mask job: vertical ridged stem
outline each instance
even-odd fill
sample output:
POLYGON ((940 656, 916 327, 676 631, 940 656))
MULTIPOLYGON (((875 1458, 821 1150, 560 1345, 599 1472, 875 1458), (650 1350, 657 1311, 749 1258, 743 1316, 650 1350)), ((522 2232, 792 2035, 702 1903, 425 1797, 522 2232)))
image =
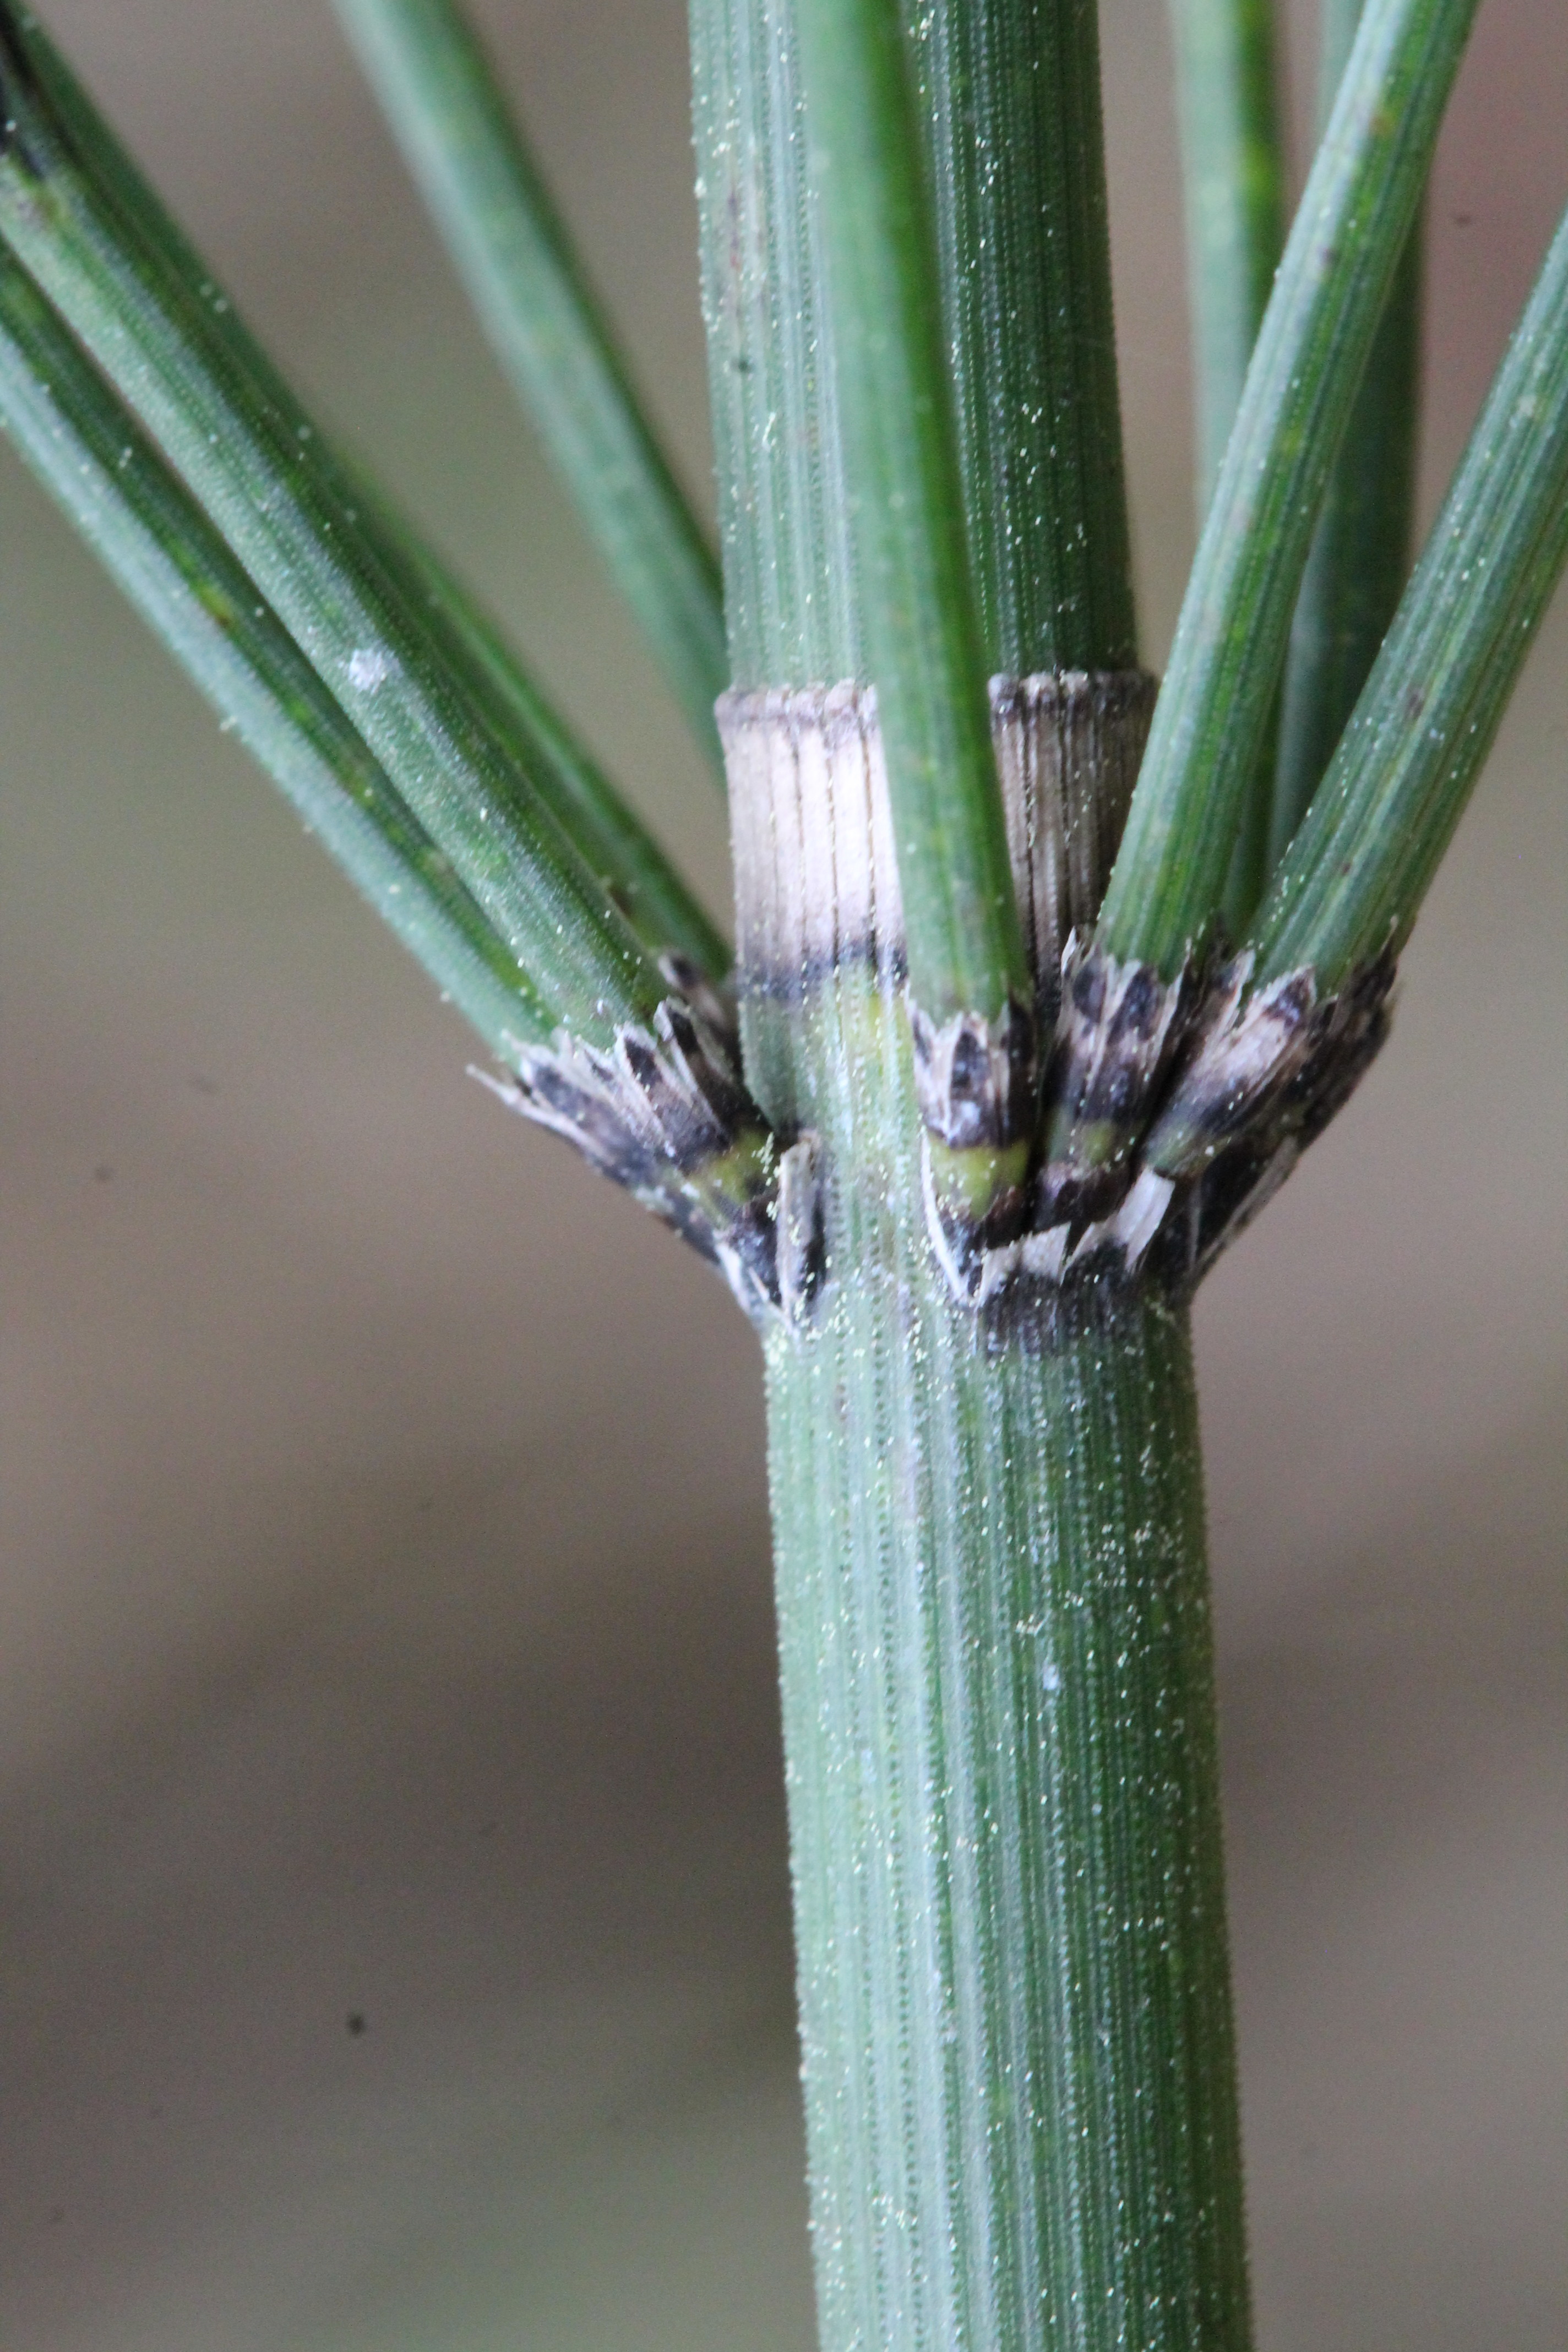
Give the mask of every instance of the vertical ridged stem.
MULTIPOLYGON (((991 1357, 963 1311, 924 1283, 892 1288, 901 1236, 910 1273, 924 1235, 889 1221, 881 1283, 845 1285, 810 1340, 775 1339, 769 1361, 771 1447, 805 2084, 822 2341, 830 2350, 1037 2347, 1240 2347, 1247 2333, 1194 1406, 1185 1321, 1147 1301, 1110 1307, 1100 1327, 991 1357)), ((858 1126, 876 1107, 847 1088, 836 1109, 858 1126)), ((846 1251, 868 1244, 848 1219, 839 1228, 846 1251)))
POLYGON ((1098 11, 1092 0, 947 0, 905 7, 938 220, 938 273, 948 341, 973 573, 990 670, 1010 674, 1128 668, 1137 658, 1118 391, 1100 108, 1098 11))
POLYGON ((0 423, 43 486, 55 497, 133 604, 361 890, 499 1055, 548 1039, 554 1024, 546 1006, 434 838, 425 830, 230 551, 15 259, 0 251, 0 423))
MULTIPOLYGON (((1089 0, 943 0, 907 14, 911 61, 924 104, 943 328, 950 352, 971 560, 988 667, 1010 674, 1129 667, 1136 654, 1115 362, 1095 10, 1089 0)), ((821 228, 810 189, 794 15, 789 0, 692 0, 691 25, 702 273, 731 670, 737 686, 798 685, 868 677, 859 591, 850 543, 837 388, 823 331, 821 228)))
POLYGON ((228 323, 228 299, 200 276, 182 236, 161 233, 159 205, 135 190, 135 173, 29 11, 0 0, 0 68, 5 119, 0 147, 0 237, 132 415, 319 677, 420 825, 441 847, 555 1018, 595 1045, 611 1044, 619 1022, 649 1018, 665 992, 658 968, 518 758, 518 737, 488 686, 476 695, 406 562, 359 518, 357 490, 268 366, 251 366, 247 338, 228 323))
MULTIPOLYGON (((736 835, 738 954, 749 1083, 780 1128, 815 1132, 826 1265, 811 1311, 767 1339, 769 1420, 814 2233, 824 2352, 1245 2352, 1247 2318, 1195 1412, 1184 1311, 1124 1287, 1093 1288, 1069 1320, 1039 1300, 998 1320, 953 1299, 928 1235, 903 972, 901 908, 866 659, 833 374, 821 334, 820 242, 807 177, 790 9, 780 0, 693 0, 695 115, 727 614, 737 694, 721 708, 736 835)), ((1131 671, 1132 630, 1110 314, 1093 8, 1058 5, 911 10, 908 26, 925 104, 973 564, 995 670, 1099 672, 994 686, 993 713, 1017 893, 1042 1006, 1050 1008, 1063 926, 1092 919, 1148 722, 1150 685, 1131 671), (1047 918, 1040 877, 1068 875, 1047 918)))
MULTIPOLYGON (((1423 229, 1419 215, 1397 271, 1324 500, 1291 623, 1268 844, 1266 877, 1281 860, 1329 762, 1397 606, 1409 565, 1415 491, 1419 398, 1423 229)), ((1321 18, 1318 102, 1319 127, 1326 123, 1361 15, 1362 0, 1328 0, 1321 18)))
MULTIPOLYGON (((1272 0, 1171 0, 1183 169, 1196 433, 1195 499, 1200 530, 1215 484, 1284 239, 1285 174, 1276 100, 1272 0)), ((1227 937, 1238 937, 1267 881, 1276 723, 1269 722, 1243 808, 1222 899, 1222 919, 1227 937)))
MULTIPOLYGON (((1197 1431, 1185 1312, 1160 1297, 1104 1282, 1067 1312, 1054 1293, 981 1315, 954 1300, 934 1262, 923 1209, 889 827, 871 706, 843 690, 757 697, 723 713, 736 812, 749 1066, 774 1118, 816 1132, 827 1258, 805 1328, 776 1327, 767 1342, 770 1444, 814 2235, 824 2352, 1245 2351, 1247 2321, 1197 1431)), ((1148 697, 1099 746, 1105 765, 1132 773, 1148 697)), ((1089 680, 1034 745, 1088 740, 1089 680)), ((1005 692, 996 702, 999 739, 1015 721, 1005 692)))
POLYGON ((1325 499, 1293 615, 1282 701, 1265 877, 1279 866, 1321 782, 1393 618, 1408 572, 1415 483, 1422 257, 1419 226, 1403 257, 1325 499))
POLYGON ((1372 672, 1252 930, 1260 979, 1310 965, 1323 987, 1337 987, 1362 960, 1400 951, 1476 781, 1530 646, 1568 559, 1568 212, 1563 216, 1372 672))

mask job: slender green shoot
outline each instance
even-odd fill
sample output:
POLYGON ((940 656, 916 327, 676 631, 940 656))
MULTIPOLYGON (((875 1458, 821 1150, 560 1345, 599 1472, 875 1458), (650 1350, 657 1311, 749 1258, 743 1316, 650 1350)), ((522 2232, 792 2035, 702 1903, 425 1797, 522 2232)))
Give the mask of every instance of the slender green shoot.
MULTIPOLYGON (((1197 437, 1194 489, 1200 528, 1215 487, 1284 239, 1285 172, 1278 115, 1271 0, 1171 0, 1182 156, 1197 437)), ((1223 919, 1233 935, 1252 912, 1266 879, 1275 728, 1269 725, 1246 795, 1222 900, 1223 919)))
POLYGON ((1563 219, 1389 634, 1307 817, 1289 852, 1253 933, 1261 981, 1309 965, 1326 992, 1369 958, 1402 946, 1479 773, 1531 639, 1568 555, 1568 215, 1563 219))
POLYGON ((800 0, 798 31, 811 173, 820 197, 829 326, 837 374, 868 666, 878 692, 903 896, 910 990, 917 1003, 938 1024, 962 1012, 998 1019, 1010 997, 1027 1005, 1032 994, 1016 905, 989 723, 984 651, 971 578, 931 233, 897 0, 800 0))
POLYGON ((934 196, 935 252, 972 562, 987 668, 1015 677, 1067 669, 1115 670, 1136 667, 1137 653, 1117 379, 1100 104, 1098 12, 1073 0, 902 0, 909 58, 934 196))
POLYGON ((1200 525, 1213 493, 1284 240, 1285 176, 1278 115, 1271 0, 1171 0, 1182 156, 1197 435, 1195 496, 1200 525))
POLYGON ((712 704, 729 682, 718 562, 661 450, 618 349, 481 45, 453 0, 335 0, 340 16, 500 361, 706 752, 722 773, 712 704))
MULTIPOLYGON (((1286 667, 1266 870, 1276 867, 1316 790, 1391 621, 1409 569, 1419 403, 1422 229, 1419 213, 1400 261, 1323 504, 1293 617, 1286 667)), ((1319 91, 1320 120, 1327 119, 1352 42, 1362 0, 1323 0, 1319 91)))
POLYGON ((119 585, 370 901, 500 1056, 512 1059, 516 1045, 548 1038, 552 1022, 527 977, 436 844, 413 817, 337 704, 213 529, 17 263, 0 253, 0 418, 32 470, 76 523, 119 585))
MULTIPOLYGON (((424 586, 427 614, 440 628, 462 669, 534 787, 639 938, 656 955, 673 951, 711 981, 723 978, 731 961, 729 945, 672 864, 545 698, 491 618, 433 553, 383 509, 378 515, 384 538, 401 536, 405 563, 424 586)), ((361 511, 372 502, 366 491, 361 511)))
POLYGON ((714 979, 729 966, 727 947, 675 869, 544 698, 492 623, 387 501, 314 427, 292 392, 117 139, 48 44, 35 32, 32 62, 56 115, 78 148, 90 155, 96 182, 134 231, 143 257, 155 259, 185 299, 199 305, 258 399, 283 415, 311 469, 322 476, 404 597, 420 613, 456 682, 486 713, 511 756, 643 941, 656 955, 673 950, 714 979))
POLYGON ((1477 0, 1370 0, 1286 247, 1193 569, 1127 829, 1102 908, 1100 939, 1113 956, 1149 962, 1171 977, 1210 932, 1271 714, 1290 620, 1319 503, 1417 205, 1441 116, 1477 0))
POLYGON ((10 129, 0 162, 0 234, 142 423, 341 706, 421 824, 439 843, 556 1015, 591 1043, 607 1044, 622 1021, 647 1018, 665 990, 658 967, 530 782, 480 705, 464 688, 422 610, 382 557, 330 461, 317 459, 315 429, 293 404, 281 407, 247 371, 224 322, 225 298, 193 291, 100 169, 88 102, 75 91, 68 119, 53 96, 70 80, 34 21, 0 0, 0 59, 10 129))

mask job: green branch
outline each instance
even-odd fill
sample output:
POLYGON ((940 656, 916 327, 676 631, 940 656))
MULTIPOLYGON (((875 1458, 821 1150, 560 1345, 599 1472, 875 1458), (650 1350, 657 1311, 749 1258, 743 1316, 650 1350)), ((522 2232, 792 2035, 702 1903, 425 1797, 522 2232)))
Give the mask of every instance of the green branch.
POLYGON ((800 0, 798 27, 810 168, 820 199, 829 321, 868 667, 878 691, 904 905, 911 995, 937 1024, 962 1012, 998 1019, 1010 998, 1031 1002, 991 739, 984 652, 972 583, 931 226, 897 0, 800 0))
MULTIPOLYGON (((1268 845, 1267 872, 1276 868, 1316 790, 1391 621, 1408 570, 1415 491, 1419 392, 1422 239, 1419 214, 1402 257, 1324 499, 1291 625, 1268 845)), ((1327 118, 1353 39, 1362 0, 1326 0, 1322 19, 1319 94, 1320 118, 1327 118)))
POLYGON ((1260 982, 1308 965, 1327 992, 1369 958, 1402 946, 1479 773, 1537 625, 1568 555, 1568 215, 1563 220, 1388 635, 1329 769, 1254 929, 1260 982))
POLYGON ((339 13, 500 359, 700 740, 716 766, 721 763, 712 706, 729 681, 718 565, 639 404, 627 370, 480 44, 451 0, 335 0, 339 13))
POLYGON ((484 709, 455 673, 443 638, 361 516, 342 477, 296 404, 247 362, 247 341, 236 334, 216 289, 189 284, 189 248, 151 233, 152 205, 123 202, 127 166, 32 19, 0 5, 0 73, 5 84, 8 136, 0 163, 0 233, 142 423, 338 702, 417 819, 440 845, 555 1013, 592 1043, 607 1043, 621 1021, 647 1018, 665 991, 656 965, 510 754, 484 709))
MULTIPOLYGON (((1200 528, 1214 490, 1284 238, 1285 176, 1278 117, 1271 0, 1172 0, 1193 338, 1194 383, 1197 440, 1194 488, 1200 528)), ((1222 902, 1225 925, 1233 934, 1250 914, 1264 886, 1276 728, 1267 726, 1257 766, 1245 794, 1222 902)))
POLYGON ((933 199, 936 268, 975 594, 987 669, 1016 677, 1068 669, 1114 670, 1136 665, 1136 642, 1117 377, 1100 113, 1097 10, 1075 0, 904 0, 902 15, 933 199))
POLYGON ((1112 955, 1174 972, 1211 929, 1274 704, 1292 608, 1321 495, 1415 212, 1476 0, 1371 0, 1279 268, 1186 593, 1142 770, 1101 916, 1100 940, 1112 955))
POLYGON ((0 416, 19 451, 91 545, 113 578, 373 905, 500 1056, 515 1060, 515 1045, 547 1039, 552 1022, 527 978, 434 841, 416 822, 274 614, 20 267, 0 254, 0 416))
POLYGON ((729 950, 664 854, 552 710, 491 624, 387 503, 314 429, 297 399, 117 139, 35 25, 24 26, 32 48, 28 61, 69 143, 90 160, 94 185, 113 207, 145 264, 161 271, 184 301, 196 307, 257 402, 283 416, 302 460, 321 481, 434 639, 455 685, 487 716, 516 764, 652 953, 675 950, 712 978, 728 969, 729 950))
POLYGON ((1195 495, 1200 524, 1213 493, 1284 239, 1285 183, 1278 116, 1271 0, 1172 0, 1193 338, 1197 441, 1195 495))
POLYGON ((404 562, 423 591, 426 618, 437 625, 455 664, 543 802, 644 944, 657 956, 674 951, 709 979, 721 980, 732 961, 728 944, 669 860, 545 699, 492 620, 441 563, 382 509, 377 518, 384 539, 400 538, 404 562))
POLYGON ((673 866, 544 699, 494 626, 384 499, 312 426, 298 400, 113 133, 36 26, 25 26, 31 43, 30 62, 56 118, 78 152, 90 158, 94 184, 113 205, 145 261, 160 268, 187 303, 195 304, 256 398, 283 416, 311 470, 321 478, 406 602, 420 614, 456 684, 485 712, 524 775, 643 940, 656 955, 674 949, 712 978, 728 969, 729 950, 673 866))

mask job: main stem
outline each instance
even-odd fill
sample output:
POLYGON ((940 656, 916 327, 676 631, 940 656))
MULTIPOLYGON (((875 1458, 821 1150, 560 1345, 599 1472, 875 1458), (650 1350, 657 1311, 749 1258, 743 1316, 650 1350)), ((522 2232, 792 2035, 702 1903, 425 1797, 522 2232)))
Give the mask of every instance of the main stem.
MULTIPOLYGON (((844 480, 787 0, 693 0, 699 176, 734 694, 722 708, 737 846, 737 918, 748 1083, 779 1129, 814 1134, 826 1255, 812 1306, 766 1339, 769 1431, 813 2226, 823 2352, 1246 2352, 1248 2328, 1196 1414, 1185 1307, 1110 1280, 980 1313, 952 1297, 927 1234, 892 839, 844 515, 844 480)), ((1026 778, 1020 906, 1039 898, 1043 841, 1062 848, 1056 931, 1033 928, 1037 982, 1048 997, 1066 923, 1092 921, 1141 750, 1149 698, 1132 672, 1113 387, 1042 525, 1030 397, 965 445, 970 507, 995 493, 979 551, 994 668, 1047 674, 1004 775, 1026 778), (1097 575, 1079 519, 1110 508, 1097 575), (1028 609, 999 572, 1004 552, 1014 581, 1056 577, 1028 609)), ((1104 376, 1109 314, 1091 7, 975 0, 963 18, 965 75, 985 68, 984 26, 1000 26, 1013 84, 1058 114, 1041 135, 1076 140, 1071 208, 1028 201, 977 231, 973 195, 1007 182, 1005 124, 963 202, 945 205, 944 290, 961 380, 984 382, 978 344, 1011 315, 1005 289, 965 311, 966 253, 1006 251, 1026 278, 1073 257, 1045 360, 1067 404, 1075 344, 1104 376), (1040 70, 1020 73, 1021 28, 1032 28, 1040 70)), ((933 156, 994 104, 995 88, 933 102, 933 156)), ((946 70, 921 8, 922 70, 946 70)))
MULTIPOLYGON (((1147 1300, 1103 1301, 1081 1328, 1045 1345, 1034 1335, 998 1353, 919 1276, 923 1239, 897 1211, 863 1220, 840 1198, 841 1234, 878 1271, 839 1288, 831 1324, 806 1346, 777 1339, 769 1360, 770 1425, 804 2062, 821 2332, 825 2347, 1227 2347, 1245 2340, 1245 2304, 1195 1407, 1186 1321, 1147 1300)), ((836 1110, 862 1126, 869 1091, 849 1083, 836 1110)))

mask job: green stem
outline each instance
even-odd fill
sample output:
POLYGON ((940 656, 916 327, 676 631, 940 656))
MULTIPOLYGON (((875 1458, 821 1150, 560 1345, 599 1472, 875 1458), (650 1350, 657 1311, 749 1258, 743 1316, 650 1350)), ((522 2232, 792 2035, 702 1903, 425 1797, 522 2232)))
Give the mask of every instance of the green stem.
POLYGON ((984 656, 972 580, 935 266, 914 110, 896 0, 799 0, 798 19, 806 133, 822 224, 828 336, 838 389, 851 531, 862 588, 867 658, 879 698, 898 849, 912 996, 935 1023, 969 1011, 993 1021, 1030 994, 990 731, 984 656))
MULTIPOLYGON (((838 398, 821 333, 820 224, 804 173, 793 11, 780 0, 696 0, 692 12, 704 269, 729 607, 738 676, 757 689, 731 754, 748 1078, 779 1129, 815 1134, 826 1263, 813 1310, 768 1336, 769 1417, 815 2247, 824 2352, 1245 2352, 1246 2288, 1195 1422, 1184 1317, 1161 1300, 1091 1284, 1066 1317, 1039 1297, 993 1318, 954 1300, 931 1250, 884 835, 864 789, 877 755, 845 695, 778 690, 867 676, 870 621, 847 530, 838 398), (826 835, 789 812, 826 809, 826 835)), ((1096 104, 1046 101, 1093 57, 1083 7, 1007 8, 936 9, 944 32, 919 54, 930 142, 979 189, 1046 110, 1059 142, 987 230, 1002 256, 1065 232, 1059 212, 1042 226, 1031 187, 1101 189, 1096 104), (961 89, 943 58, 1020 56, 985 31, 1032 25, 1034 69, 961 89), (963 154, 964 124, 985 124, 984 153, 963 154)), ((1131 637, 1118 462, 1103 542, 1093 509, 1031 502, 1024 464, 1035 425, 1016 405, 965 439, 965 509, 1007 519, 971 545, 989 631, 1026 657, 1125 665, 1131 637), (1101 588, 1076 604, 1058 638, 1026 634, 1007 562, 1069 580, 1079 557, 1101 588)), ((1067 385, 1080 361, 1101 407, 1084 448, 1118 448, 1105 348, 1067 301, 1044 319, 1040 381, 1067 385)), ((1005 299, 953 303, 973 341, 957 377, 1023 381, 1005 299)), ((941 283, 975 286, 984 274, 945 247, 967 205, 940 195, 941 283)))
MULTIPOLYGON (((1017 1344, 990 1361, 970 1318, 922 1281, 923 1238, 894 1212, 875 1238, 838 1202, 840 1247, 908 1274, 901 1315, 881 1287, 852 1284, 809 1345, 775 1339, 769 1359, 771 1452, 813 2207, 824 2346, 997 2352, 1047 2345, 1242 2347, 1247 2321, 1195 1406, 1184 1318, 1152 1302, 1127 1302, 1053 1345, 1017 1344)), ((850 1080, 836 1110, 863 1134, 875 1091, 850 1080)))
MULTIPOLYGON (((728 945, 683 878, 550 705, 490 618, 430 551, 410 538, 404 538, 404 562, 424 588, 426 614, 438 619, 458 665, 524 773, 645 946, 657 955, 673 951, 710 980, 723 979, 731 961, 728 945)), ((384 512, 381 528, 389 537, 399 529, 384 512)))
POLYGON ((340 15, 510 380, 538 427, 547 449, 704 749, 720 763, 712 705, 728 682, 718 565, 638 402, 629 373, 479 40, 452 0, 336 0, 340 15))
POLYGON ((1193 337, 1197 440, 1195 494, 1200 525, 1212 496, 1284 239, 1285 179, 1278 119, 1271 0, 1172 0, 1193 337))
MULTIPOLYGON (((985 667, 1004 674, 1125 668, 1136 654, 1112 323, 1095 9, 1084 0, 942 0, 906 13, 934 197, 938 277, 985 667)), ((838 393, 822 325, 820 215, 808 174, 795 12, 787 0, 694 0, 690 12, 703 292, 731 668, 741 688, 870 678, 844 476, 838 393)))
POLYGON ((648 1019, 666 990, 657 966, 517 764, 485 709, 468 690, 396 568, 385 562, 331 461, 317 458, 314 429, 249 371, 216 290, 192 291, 178 239, 173 256, 120 196, 124 171, 111 142, 93 137, 90 112, 32 18, 20 16, 0 4, 0 73, 5 84, 10 138, 0 158, 0 233, 145 428, 334 697, 421 824, 440 845, 556 1016, 594 1045, 609 1045, 621 1022, 648 1019))
POLYGON ((1152 1304, 1130 1304, 1038 1355, 1024 1346, 984 1370, 960 1312, 921 1293, 917 1276, 900 1328, 877 1296, 844 1308, 809 1349, 775 1341, 769 1359, 771 1449, 807 2108, 823 2344, 961 2352, 1059 2345, 1237 2348, 1247 2343, 1247 2303, 1232 2082, 1196 1423, 1185 1322, 1152 1304))
POLYGON ((1275 283, 1192 572, 1127 829, 1101 914, 1100 943, 1115 958, 1148 962, 1171 978, 1210 932, 1272 710, 1292 612, 1321 498, 1417 205, 1440 119, 1477 0, 1370 0, 1275 283))
POLYGON ((868 677, 834 384, 824 339, 819 292, 820 232, 808 191, 795 20, 790 0, 691 0, 689 11, 702 304, 707 344, 725 608, 731 671, 737 689, 868 677))
MULTIPOLYGON (((1419 394, 1422 234, 1419 215, 1399 264, 1336 464, 1331 473, 1292 620, 1284 686, 1266 873, 1278 866, 1324 772, 1393 616, 1408 569, 1415 493, 1419 394)), ((1321 119, 1328 116, 1353 38, 1362 0, 1328 0, 1322 16, 1319 103, 1321 119)))
POLYGON ((547 1040, 552 1023, 528 980, 434 841, 416 821, 336 703, 220 540, 16 262, 0 253, 0 416, 28 465, 80 530, 114 579, 370 901, 502 1059, 515 1060, 515 1045, 547 1040))
POLYGON ((988 672, 1014 675, 1131 667, 1136 641, 1118 392, 1101 128, 1097 8, 1082 0, 941 0, 935 5, 907 0, 903 15, 933 196, 938 279, 975 593, 988 672))
POLYGON ((1259 981, 1310 965, 1326 992, 1370 957, 1401 948, 1479 774, 1535 630, 1568 558, 1568 215, 1563 216, 1384 644, 1332 760, 1254 928, 1259 981))
MULTIPOLYGON (((926 1222, 910 1048, 893 942, 879 938, 798 991, 760 986, 749 1003, 748 1053, 775 1119, 815 1134, 826 1260, 810 1318, 767 1337, 769 1423, 814 2238, 824 2352, 1045 2352, 1068 2343, 1083 2352, 1245 2352, 1248 2330, 1196 1419, 1184 1310, 1108 1279, 1021 1297, 993 1315, 958 1303, 935 1265, 926 1222)), ((780 936, 797 907, 807 933, 820 919, 806 877, 826 868, 877 876, 865 797, 832 789, 830 838, 778 827, 773 876, 746 873, 783 972, 812 969, 780 936)), ((738 765, 736 789, 758 791, 757 843, 793 772, 812 778, 846 726, 834 715, 814 747, 805 695, 780 715, 773 789, 738 765)))
MULTIPOLYGON (((1285 173, 1278 119, 1271 0, 1172 0, 1191 309, 1197 441, 1194 488, 1200 527, 1215 487, 1280 254, 1284 233, 1285 173)), ((1276 727, 1269 723, 1245 797, 1220 906, 1227 934, 1237 937, 1259 898, 1265 882, 1276 727)))
POLYGON ((1218 907, 1220 930, 1226 940, 1238 939, 1252 917, 1267 886, 1269 871, 1268 851, 1269 831, 1274 794, 1274 772, 1280 703, 1278 693, 1271 707, 1254 774, 1242 799, 1236 835, 1218 907))
POLYGON ((728 967, 728 950, 665 856, 563 724, 487 617, 361 473, 346 465, 319 431, 131 158, 34 24, 23 28, 30 46, 28 61, 71 145, 90 157, 94 183, 113 207, 146 267, 159 268, 182 301, 198 308, 252 401, 281 416, 300 458, 334 499, 339 529, 369 543, 377 562, 430 635, 452 682, 485 713, 514 762, 654 955, 673 949, 715 978, 728 967))

